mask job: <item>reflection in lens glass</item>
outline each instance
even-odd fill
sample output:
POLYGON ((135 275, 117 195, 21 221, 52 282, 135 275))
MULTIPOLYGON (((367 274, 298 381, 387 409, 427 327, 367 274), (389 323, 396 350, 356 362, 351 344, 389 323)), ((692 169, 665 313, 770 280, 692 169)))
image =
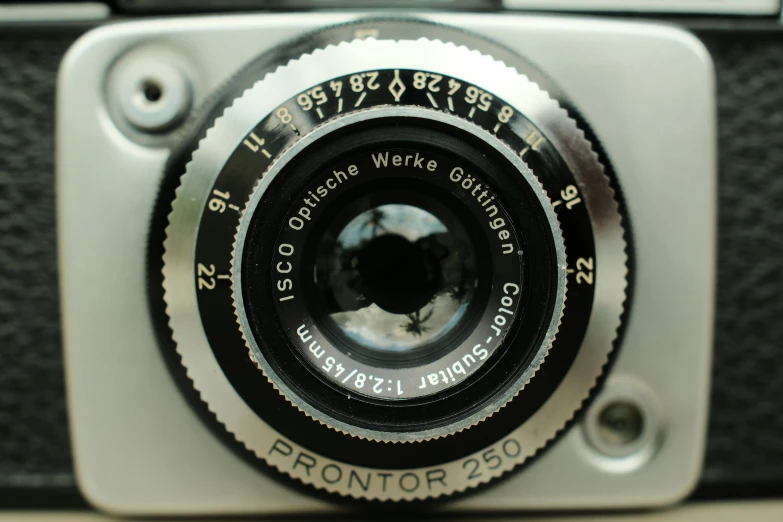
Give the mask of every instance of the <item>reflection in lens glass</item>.
POLYGON ((450 226, 428 211, 409 204, 383 204, 362 212, 351 219, 335 235, 326 234, 320 248, 315 277, 321 294, 327 304, 329 317, 343 334, 363 348, 393 353, 406 352, 437 341, 449 332, 460 322, 475 291, 476 279, 476 258, 468 237, 456 219, 448 219, 450 226))

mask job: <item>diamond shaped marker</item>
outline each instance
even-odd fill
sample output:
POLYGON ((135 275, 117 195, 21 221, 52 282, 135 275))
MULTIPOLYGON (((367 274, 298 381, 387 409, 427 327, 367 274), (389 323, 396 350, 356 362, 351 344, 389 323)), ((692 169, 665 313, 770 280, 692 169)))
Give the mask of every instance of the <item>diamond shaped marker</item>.
POLYGON ((396 102, 399 102, 402 95, 406 89, 405 84, 400 80, 399 70, 395 70, 394 73, 395 78, 394 79, 389 86, 389 89, 393 96, 396 102))

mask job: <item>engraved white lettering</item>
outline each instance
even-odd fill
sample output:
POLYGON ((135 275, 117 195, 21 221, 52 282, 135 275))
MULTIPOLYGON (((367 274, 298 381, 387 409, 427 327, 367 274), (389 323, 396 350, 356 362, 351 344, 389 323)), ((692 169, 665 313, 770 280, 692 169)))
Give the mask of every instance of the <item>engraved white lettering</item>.
POLYGON ((389 155, 387 151, 386 153, 380 154, 373 154, 372 157, 373 161, 375 164, 376 168, 380 168, 380 166, 387 167, 388 165, 388 159, 389 155))
POLYGON ((478 344, 473 347, 472 351, 475 356, 479 358, 479 360, 483 360, 487 358, 488 356, 488 352, 486 349, 482 348, 480 344, 478 344))
POLYGON ((312 336, 309 335, 309 330, 307 329, 305 324, 303 324, 297 329, 297 333, 301 340, 306 343, 312 339, 312 336))

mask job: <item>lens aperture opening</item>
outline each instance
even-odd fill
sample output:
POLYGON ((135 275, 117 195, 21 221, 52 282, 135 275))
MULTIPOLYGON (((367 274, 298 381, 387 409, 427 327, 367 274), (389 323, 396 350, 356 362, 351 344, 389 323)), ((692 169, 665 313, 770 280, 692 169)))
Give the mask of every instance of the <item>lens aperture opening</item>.
POLYGON ((387 367, 410 367, 434 359, 457 346, 474 326, 486 301, 489 280, 479 285, 480 263, 477 254, 478 248, 486 248, 476 223, 465 223, 457 214, 461 204, 454 197, 447 205, 437 197, 450 199, 449 193, 440 193, 428 184, 399 180, 394 184, 384 183, 363 194, 348 193, 345 205, 335 204, 340 210, 319 237, 315 260, 313 314, 347 354, 387 367))

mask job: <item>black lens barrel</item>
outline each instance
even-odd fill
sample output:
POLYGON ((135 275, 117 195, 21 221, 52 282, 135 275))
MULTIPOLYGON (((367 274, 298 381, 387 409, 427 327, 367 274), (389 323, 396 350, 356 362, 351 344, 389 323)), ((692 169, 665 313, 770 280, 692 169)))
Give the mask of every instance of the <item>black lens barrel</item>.
POLYGON ((553 311, 557 282, 554 242, 543 208, 528 184, 497 151, 474 136, 435 122, 385 118, 353 125, 322 138, 292 160, 271 183, 250 222, 242 261, 244 302, 254 337, 267 351, 267 359, 287 385, 314 407, 344 422, 378 431, 416 431, 435 429, 487 407, 527 366, 540 344, 553 311), (316 326, 324 324, 323 300, 305 292, 306 299, 285 299, 297 292, 277 283, 290 278, 293 286, 311 287, 319 242, 335 213, 370 194, 395 193, 433 198, 452 210, 469 234, 479 260, 476 290, 478 310, 457 337, 394 370, 421 384, 408 395, 409 384, 404 386, 402 400, 389 401, 397 391, 396 379, 377 379, 386 365, 373 361, 376 369, 354 374, 338 357, 331 359, 324 354, 331 343, 354 361, 363 357, 333 335, 316 336, 316 326), (432 356, 447 357, 458 348, 466 353, 438 372, 423 369, 432 356), (491 340, 492 332, 501 332, 492 349, 478 341, 479 335, 491 340), (288 271, 291 262, 291 274, 280 274, 279 266, 288 271), (330 192, 318 197, 321 186, 330 192), (302 203, 304 194, 312 205, 302 203))

